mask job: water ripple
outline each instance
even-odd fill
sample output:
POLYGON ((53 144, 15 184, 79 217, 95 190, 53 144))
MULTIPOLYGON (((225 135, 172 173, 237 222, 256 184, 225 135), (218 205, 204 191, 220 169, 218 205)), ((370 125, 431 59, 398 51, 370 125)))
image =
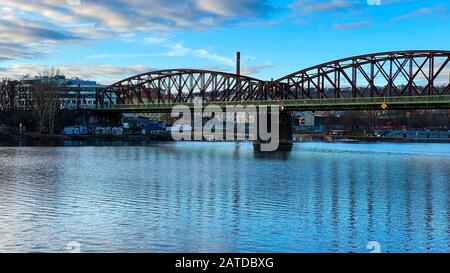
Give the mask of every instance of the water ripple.
POLYGON ((450 248, 450 168, 450 146, 443 144, 349 144, 304 143, 296 145, 290 154, 256 154, 250 144, 216 143, 178 143, 128 147, 0 147, 0 251, 37 252, 64 252, 69 241, 79 241, 83 251, 120 252, 366 252, 367 241, 379 241, 386 252, 448 252, 450 248))

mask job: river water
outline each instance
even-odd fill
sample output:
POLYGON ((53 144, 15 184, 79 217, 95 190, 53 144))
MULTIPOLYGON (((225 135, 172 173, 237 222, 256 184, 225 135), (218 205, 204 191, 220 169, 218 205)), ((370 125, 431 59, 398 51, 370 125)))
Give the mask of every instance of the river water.
POLYGON ((265 154, 254 153, 251 143, 186 143, 159 143, 135 146, 27 147, 0 147, 0 252, 65 252, 74 247, 83 252, 369 252, 367 244, 373 240, 381 252, 450 252, 450 144, 353 144, 312 142, 295 144, 291 153, 265 154))

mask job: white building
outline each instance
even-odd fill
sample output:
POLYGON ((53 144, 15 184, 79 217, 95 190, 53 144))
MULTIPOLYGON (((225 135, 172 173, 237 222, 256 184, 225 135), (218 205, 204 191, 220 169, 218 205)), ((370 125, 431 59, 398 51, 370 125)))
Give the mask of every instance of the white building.
MULTIPOLYGON (((98 84, 94 81, 88 81, 75 78, 67 79, 64 75, 59 75, 52 78, 51 80, 56 81, 60 87, 60 92, 62 93, 61 100, 61 104, 64 109, 95 109, 97 97, 96 95, 97 91, 107 86, 98 84)), ((18 97, 18 103, 19 108, 28 108, 31 100, 31 95, 28 89, 33 83, 49 79, 48 78, 35 76, 37 77, 26 77, 20 80, 22 84, 23 88, 18 97)))

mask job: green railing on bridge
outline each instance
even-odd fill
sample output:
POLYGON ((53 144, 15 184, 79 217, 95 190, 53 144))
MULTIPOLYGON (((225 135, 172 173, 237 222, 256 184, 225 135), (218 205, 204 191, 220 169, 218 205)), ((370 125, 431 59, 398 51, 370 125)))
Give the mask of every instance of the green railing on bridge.
MULTIPOLYGON (((328 99, 271 100, 257 101, 226 101, 206 102, 202 103, 202 108, 213 104, 224 109, 229 105, 234 106, 239 105, 246 106, 250 105, 261 106, 267 105, 268 106, 274 105, 281 106, 289 110, 327 110, 382 109, 384 105, 389 109, 421 109, 444 108, 450 108, 450 95, 435 95, 433 96, 415 96, 393 97, 384 97, 350 98, 328 99)), ((125 104, 105 105, 99 105, 97 111, 126 112, 156 112, 161 111, 165 112, 170 111, 176 106, 186 106, 192 109, 200 104, 194 102, 180 103, 169 103, 162 102, 158 103, 125 104)))

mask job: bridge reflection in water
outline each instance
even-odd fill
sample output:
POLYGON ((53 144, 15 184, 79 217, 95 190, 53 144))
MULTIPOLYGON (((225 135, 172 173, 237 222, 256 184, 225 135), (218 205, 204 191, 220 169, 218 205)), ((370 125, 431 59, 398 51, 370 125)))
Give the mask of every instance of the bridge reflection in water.
POLYGON ((161 144, 149 143, 149 146, 119 147, 0 148, 0 234, 1 251, 24 251, 28 252, 65 251, 68 242, 76 239, 82 246, 82 252, 335 252, 365 252, 368 241, 380 241, 382 252, 448 252, 450 243, 449 231, 450 225, 450 173, 448 167, 450 159, 450 146, 446 144, 346 144, 308 143, 296 144, 292 153, 255 154, 251 145, 228 143, 175 143, 161 144))

